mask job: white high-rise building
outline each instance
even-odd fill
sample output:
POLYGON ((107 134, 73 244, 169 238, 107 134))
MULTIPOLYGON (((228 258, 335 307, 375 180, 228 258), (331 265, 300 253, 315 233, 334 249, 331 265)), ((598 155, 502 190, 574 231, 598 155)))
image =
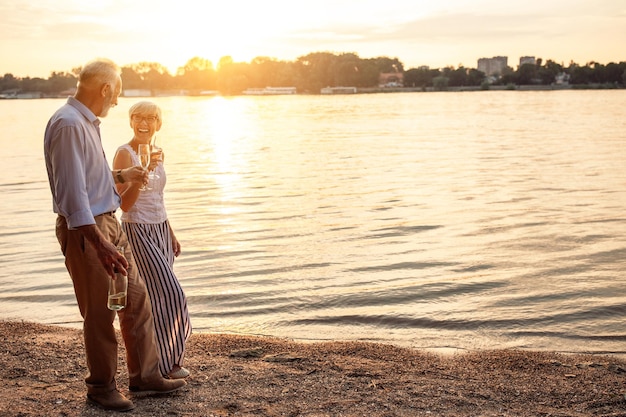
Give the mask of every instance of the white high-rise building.
POLYGON ((498 57, 486 58, 482 58, 478 59, 477 70, 482 72, 489 76, 498 75, 502 75, 503 71, 507 68, 508 57, 504 56, 496 56, 498 57))

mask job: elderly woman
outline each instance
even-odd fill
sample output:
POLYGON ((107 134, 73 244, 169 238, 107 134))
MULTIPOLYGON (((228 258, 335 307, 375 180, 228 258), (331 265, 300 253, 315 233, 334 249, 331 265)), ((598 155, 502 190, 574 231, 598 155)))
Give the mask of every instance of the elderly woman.
MULTIPOLYGON (((168 221, 163 195, 166 181, 166 175, 163 164, 163 153, 154 153, 149 168, 154 174, 148 189, 142 190, 140 183, 116 183, 117 190, 122 199, 121 206, 122 211, 121 220, 123 229, 128 237, 139 273, 145 280, 151 301, 154 319, 158 349, 160 356, 160 370, 163 375, 173 379, 185 378, 190 374, 183 366, 186 342, 191 334, 191 326, 186 297, 173 270, 174 258, 180 254, 181 247, 168 221)), ((155 134, 162 127, 162 116, 160 108, 154 103, 149 101, 142 101, 135 104, 129 109, 130 125, 134 133, 131 140, 118 148, 113 161, 113 169, 121 169, 140 165, 138 150, 140 144, 150 144, 155 134)))

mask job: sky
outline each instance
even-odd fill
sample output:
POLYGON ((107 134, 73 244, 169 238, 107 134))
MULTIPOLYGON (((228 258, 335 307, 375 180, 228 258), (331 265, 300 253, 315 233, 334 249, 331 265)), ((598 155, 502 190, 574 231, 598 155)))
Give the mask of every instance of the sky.
POLYGON ((354 53, 363 58, 387 57, 400 59, 406 69, 424 66, 432 68, 459 67, 477 68, 477 59, 485 57, 508 56, 508 65, 516 69, 522 56, 532 56, 567 65, 572 61, 583 66, 591 61, 603 64, 626 61, 626 0, 529 0, 513 2, 498 0, 406 0, 384 1, 358 0, 221 0, 0 0, 0 75, 48 78, 52 72, 69 72, 96 57, 110 58, 122 66, 145 62, 159 62, 173 74, 193 57, 209 59, 216 66, 222 56, 231 56, 235 62, 249 62, 256 57, 268 57, 290 61, 313 52, 354 53))

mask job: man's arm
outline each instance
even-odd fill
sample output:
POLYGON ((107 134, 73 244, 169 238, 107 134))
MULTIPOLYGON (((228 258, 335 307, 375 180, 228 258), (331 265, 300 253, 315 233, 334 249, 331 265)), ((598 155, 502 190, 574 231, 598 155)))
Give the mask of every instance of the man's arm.
POLYGON ((111 171, 114 180, 116 184, 133 183, 147 183, 148 179, 148 171, 144 171, 142 167, 138 166, 130 166, 123 169, 115 169, 111 171))

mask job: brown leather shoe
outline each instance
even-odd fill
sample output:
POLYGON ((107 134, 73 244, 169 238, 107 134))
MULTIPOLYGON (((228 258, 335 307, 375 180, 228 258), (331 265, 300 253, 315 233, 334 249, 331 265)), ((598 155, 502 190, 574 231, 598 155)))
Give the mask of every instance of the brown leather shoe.
POLYGON ((135 408, 134 404, 122 394, 118 390, 114 390, 109 392, 100 394, 87 394, 87 402, 88 402, 106 410, 111 410, 124 412, 125 411, 129 411, 135 408))
POLYGON ((178 390, 186 385, 185 381, 181 379, 173 380, 163 378, 156 382, 147 384, 143 386, 130 386, 129 390, 131 394, 138 397, 145 396, 155 395, 166 394, 174 392, 178 390))

